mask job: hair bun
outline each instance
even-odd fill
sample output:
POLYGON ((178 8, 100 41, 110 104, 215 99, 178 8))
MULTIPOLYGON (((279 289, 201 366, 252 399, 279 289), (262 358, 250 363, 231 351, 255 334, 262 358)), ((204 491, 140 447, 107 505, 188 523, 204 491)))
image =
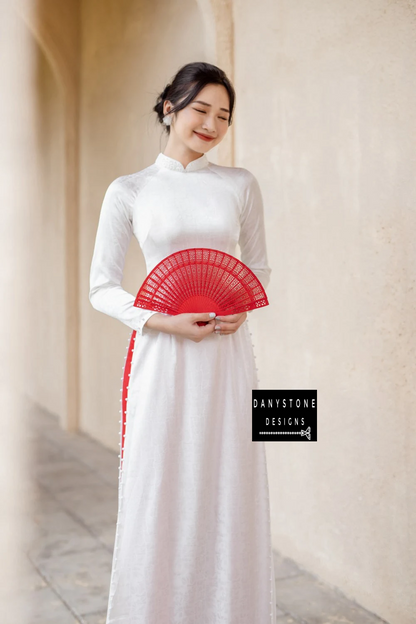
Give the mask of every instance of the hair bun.
POLYGON ((163 100, 167 99, 167 95, 170 89, 171 85, 172 84, 167 84, 160 97, 161 97, 162 101, 163 100))

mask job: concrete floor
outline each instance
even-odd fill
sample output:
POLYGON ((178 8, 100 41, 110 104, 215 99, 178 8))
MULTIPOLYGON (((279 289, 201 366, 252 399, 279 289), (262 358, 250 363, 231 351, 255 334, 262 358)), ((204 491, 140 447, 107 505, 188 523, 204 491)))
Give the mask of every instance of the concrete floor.
MULTIPOLYGON (((35 462, 33 473, 34 508, 30 538, 25 546, 28 559, 28 575, 24 597, 30 611, 30 624, 105 624, 106 613, 117 512, 118 456, 83 434, 67 434, 60 429, 57 419, 44 411, 33 407, 30 419, 35 462)), ((386 624, 385 622, 346 599, 343 595, 320 582, 293 562, 275 553, 276 574, 277 624, 386 624)))

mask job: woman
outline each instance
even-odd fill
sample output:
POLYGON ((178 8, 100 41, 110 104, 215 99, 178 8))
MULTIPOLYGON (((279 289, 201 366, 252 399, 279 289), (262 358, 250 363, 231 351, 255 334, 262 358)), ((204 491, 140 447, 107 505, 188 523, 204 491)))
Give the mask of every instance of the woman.
POLYGON ((258 383, 246 312, 212 319, 216 312, 171 315, 134 307, 135 297, 121 288, 125 256, 132 234, 137 238, 145 257, 147 272, 172 252, 191 247, 209 247, 234 255, 239 243, 242 261, 248 265, 266 288, 271 274, 266 251, 262 197, 256 177, 245 168, 220 166, 210 162, 205 154, 222 141, 231 123, 235 97, 234 89, 222 70, 208 63, 190 63, 181 68, 159 97, 154 109, 168 134, 167 146, 152 165, 138 172, 116 178, 108 187, 102 204, 90 274, 90 301, 94 308, 119 320, 136 332, 131 366, 126 415, 126 432, 121 441, 124 454, 119 476, 119 508, 106 624, 274 624, 276 618, 267 471, 264 442, 251 442, 251 391, 258 383))

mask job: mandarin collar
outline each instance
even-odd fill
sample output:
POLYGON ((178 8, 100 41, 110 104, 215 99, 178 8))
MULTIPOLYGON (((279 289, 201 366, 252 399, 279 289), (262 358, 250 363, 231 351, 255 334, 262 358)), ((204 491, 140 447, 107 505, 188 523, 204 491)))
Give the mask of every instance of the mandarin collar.
POLYGON ((162 167, 163 167, 180 172, 186 173, 185 172, 195 171, 206 167, 209 163, 207 156, 204 154, 200 157, 191 161, 185 168, 181 162, 160 152, 156 159, 155 163, 162 167))

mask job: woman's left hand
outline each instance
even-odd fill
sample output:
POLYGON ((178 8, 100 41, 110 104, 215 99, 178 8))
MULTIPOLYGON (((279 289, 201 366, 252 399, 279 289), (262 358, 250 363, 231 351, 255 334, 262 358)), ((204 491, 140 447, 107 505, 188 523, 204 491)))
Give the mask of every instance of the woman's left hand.
POLYGON ((215 333, 221 335, 226 335, 235 333, 245 320, 247 316, 247 312, 244 312, 235 314, 223 316, 219 316, 214 319, 215 323, 215 333))

